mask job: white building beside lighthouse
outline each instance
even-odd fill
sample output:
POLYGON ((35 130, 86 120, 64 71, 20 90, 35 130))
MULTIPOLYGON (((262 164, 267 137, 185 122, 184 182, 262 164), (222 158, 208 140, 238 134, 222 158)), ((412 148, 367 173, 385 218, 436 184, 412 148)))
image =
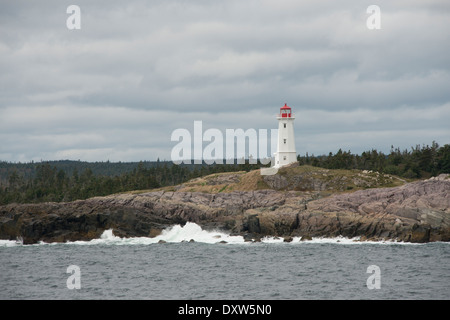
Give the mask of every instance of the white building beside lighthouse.
POLYGON ((280 108, 280 113, 276 116, 279 124, 278 129, 278 137, 277 150, 275 154, 275 163, 274 167, 278 168, 283 166, 297 161, 297 157, 295 145, 294 128, 294 116, 290 107, 286 104, 280 108))

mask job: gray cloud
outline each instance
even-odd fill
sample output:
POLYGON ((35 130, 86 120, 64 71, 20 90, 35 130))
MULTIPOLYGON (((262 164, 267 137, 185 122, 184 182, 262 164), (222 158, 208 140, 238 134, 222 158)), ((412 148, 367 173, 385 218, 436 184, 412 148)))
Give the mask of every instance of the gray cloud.
POLYGON ((75 3, 81 7, 81 30, 67 30, 66 25, 68 1, 13 1, 0 1, 0 101, 0 159, 11 161, 67 158, 118 161, 169 158, 171 149, 170 134, 175 128, 191 128, 194 120, 202 120, 205 126, 220 128, 276 128, 275 114, 286 101, 296 112, 297 152, 321 154, 341 148, 358 152, 374 148, 389 150, 391 144, 404 148, 437 140, 440 144, 449 143, 450 133, 447 123, 450 118, 450 58, 448 54, 450 41, 450 6, 447 1, 380 1, 382 30, 368 30, 366 8, 372 3, 357 1, 214 1, 80 1, 75 3))

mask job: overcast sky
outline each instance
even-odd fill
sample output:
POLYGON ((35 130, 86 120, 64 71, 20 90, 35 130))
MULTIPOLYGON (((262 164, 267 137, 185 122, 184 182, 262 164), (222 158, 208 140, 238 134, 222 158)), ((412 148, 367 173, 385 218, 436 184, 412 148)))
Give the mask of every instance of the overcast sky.
POLYGON ((171 141, 171 133, 178 128, 185 128, 193 133, 193 120, 202 120, 204 129, 274 129, 278 127, 275 115, 286 102, 295 112, 296 153, 315 155, 334 153, 340 148, 356 153, 374 149, 388 153, 391 146, 409 149, 417 144, 450 143, 450 4, 449 0, 381 1, 309 1, 199 0, 123 1, 115 0, 93 1, 41 1, 0 0, 0 160, 17 162, 67 159, 91 161, 108 161, 170 160, 171 149, 177 144, 171 141), (81 30, 68 30, 66 8, 72 4, 81 7, 81 30), (368 5, 377 4, 381 10, 381 29, 370 30, 365 23, 371 14, 366 12, 368 5))

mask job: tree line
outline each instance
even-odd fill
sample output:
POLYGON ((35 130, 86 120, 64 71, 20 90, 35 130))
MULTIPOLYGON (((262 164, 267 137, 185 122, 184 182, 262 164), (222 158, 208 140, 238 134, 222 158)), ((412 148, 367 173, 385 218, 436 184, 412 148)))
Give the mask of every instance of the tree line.
POLYGON ((389 155, 374 149, 370 151, 363 152, 361 155, 353 154, 349 151, 343 151, 340 149, 334 154, 330 153, 326 156, 299 156, 297 157, 300 164, 304 164, 331 169, 353 169, 377 171, 383 173, 395 175, 405 178, 414 179, 427 178, 438 175, 441 173, 450 173, 450 145, 439 146, 435 141, 430 145, 417 145, 409 150, 401 150, 392 146, 389 155))
MULTIPOLYGON (((101 174, 95 174, 89 163, 83 163, 84 170, 78 171, 78 165, 71 170, 65 166, 58 166, 57 162, 48 162, 31 164, 9 164, 4 162, 0 164, 0 205, 12 203, 63 202, 135 190, 143 190, 176 185, 194 178, 220 172, 249 171, 261 167, 261 165, 252 164, 212 165, 201 164, 185 165, 176 165, 171 162, 158 162, 156 165, 142 162, 136 163, 130 171, 115 175, 101 174)), ((93 167, 98 167, 98 163, 94 163, 93 167)), ((125 166, 130 167, 129 162, 125 166)))
MULTIPOLYGON (((162 161, 125 163, 65 161, 18 163, 0 162, 0 205, 16 202, 21 203, 29 203, 55 201, 55 202, 68 201, 135 190, 143 190, 176 185, 194 178, 221 172, 246 171, 257 169, 263 166, 259 163, 253 164, 246 163, 242 164, 208 164, 176 165, 168 161, 162 161)), ((434 142, 430 145, 412 147, 410 151, 392 147, 389 154, 374 150, 364 152, 360 155, 339 149, 335 154, 331 153, 319 156, 308 155, 296 157, 301 165, 309 165, 331 169, 355 169, 376 171, 411 179, 427 178, 444 173, 450 173, 450 144, 440 146, 434 142)))

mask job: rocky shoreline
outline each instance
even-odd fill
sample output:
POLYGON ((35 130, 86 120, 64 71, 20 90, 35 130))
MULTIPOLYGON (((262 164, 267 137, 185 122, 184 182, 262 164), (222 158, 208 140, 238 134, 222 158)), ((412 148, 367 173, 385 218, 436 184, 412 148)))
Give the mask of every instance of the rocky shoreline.
POLYGON ((286 241, 299 236, 305 239, 313 237, 359 237, 363 240, 394 240, 418 243, 438 241, 450 241, 450 175, 445 174, 426 180, 413 182, 390 188, 372 188, 350 192, 341 192, 324 197, 313 190, 302 191, 269 189, 212 193, 178 190, 120 194, 62 203, 14 204, 0 206, 0 239, 16 240, 19 236, 25 245, 40 242, 63 242, 98 238, 104 230, 113 229, 114 234, 121 237, 156 236, 166 227, 193 221, 205 229, 221 229, 248 239, 256 239, 266 236, 284 237, 286 241))

